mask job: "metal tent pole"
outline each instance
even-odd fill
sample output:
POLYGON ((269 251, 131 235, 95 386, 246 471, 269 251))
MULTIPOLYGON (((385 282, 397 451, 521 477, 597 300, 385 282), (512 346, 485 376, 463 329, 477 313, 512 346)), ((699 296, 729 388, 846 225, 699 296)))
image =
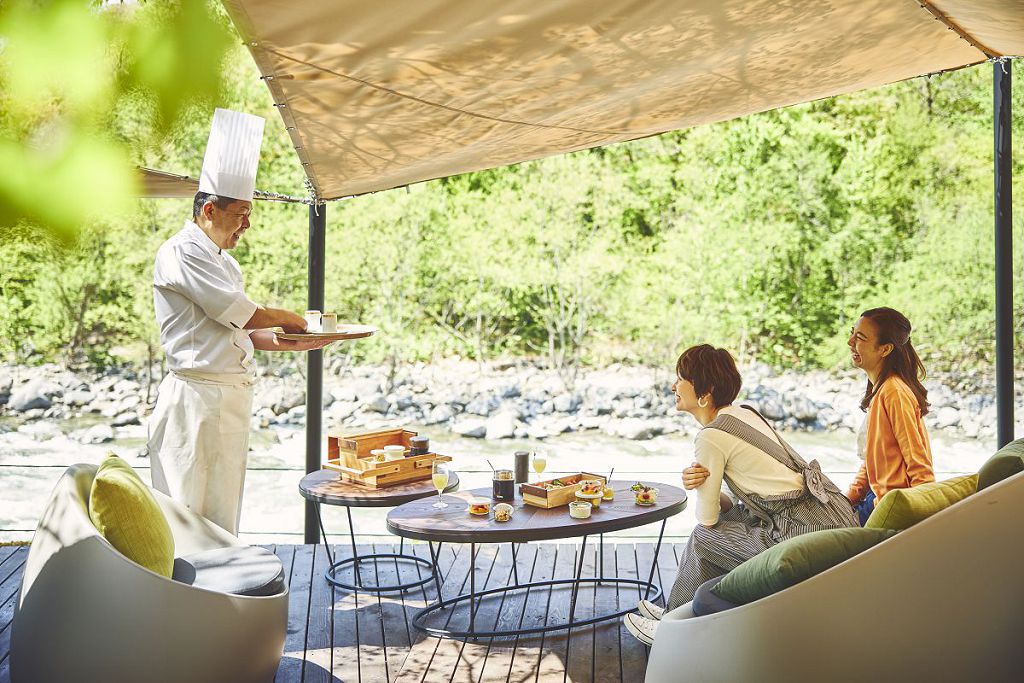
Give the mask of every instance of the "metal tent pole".
MULTIPOLYGON (((323 390, 323 350, 307 352, 306 427, 306 474, 321 469, 322 396, 323 390)), ((326 205, 311 204, 309 209, 308 280, 308 309, 323 310, 324 301, 326 205)), ((305 507, 304 544, 316 544, 319 540, 319 530, 314 502, 307 500, 305 507)))
POLYGON ((1014 387, 1012 234, 1011 181, 1011 132, 1012 128, 1011 107, 1011 66, 1009 61, 995 61, 993 65, 994 87, 994 181, 996 315, 996 362, 997 444, 1000 448, 1014 439, 1014 387))

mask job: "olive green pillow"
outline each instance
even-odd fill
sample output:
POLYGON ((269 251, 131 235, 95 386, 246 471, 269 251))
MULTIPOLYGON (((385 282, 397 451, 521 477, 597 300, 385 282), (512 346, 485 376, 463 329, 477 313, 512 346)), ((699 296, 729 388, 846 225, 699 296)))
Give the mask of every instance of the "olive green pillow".
POLYGON ((1024 470, 1024 439, 1019 439, 1006 445, 995 454, 980 468, 977 489, 979 491, 1000 481, 1024 470))
POLYGON ((895 489, 888 492, 877 504, 865 524, 865 528, 884 528, 898 530, 906 529, 974 493, 977 489, 978 474, 957 477, 939 482, 933 482, 906 489, 895 489))
POLYGON ((152 493, 138 475, 125 461, 111 453, 100 465, 92 484, 89 500, 89 514, 93 523, 104 537, 125 557, 158 574, 170 578, 173 572, 174 554, 174 542, 170 527, 152 493))
POLYGON ((736 604, 745 604, 767 596, 803 581, 844 561, 896 534, 896 532, 887 529, 840 528, 811 532, 784 541, 744 562, 724 576, 711 591, 723 599, 736 604))

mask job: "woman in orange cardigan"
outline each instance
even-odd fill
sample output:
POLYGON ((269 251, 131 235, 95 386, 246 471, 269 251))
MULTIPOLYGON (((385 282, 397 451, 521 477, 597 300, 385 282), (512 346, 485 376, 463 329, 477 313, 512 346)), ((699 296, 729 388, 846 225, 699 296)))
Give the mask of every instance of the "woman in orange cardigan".
POLYGON ((847 493, 847 497, 857 510, 860 522, 864 524, 874 507, 875 502, 891 489, 906 488, 934 481, 934 476, 929 438, 923 420, 928 411, 927 392, 920 380, 925 374, 924 367, 911 342, 911 326, 907 318, 894 309, 882 307, 865 310, 854 326, 848 341, 853 364, 867 374, 867 387, 860 407, 868 414, 858 439, 858 449, 865 460, 847 493))

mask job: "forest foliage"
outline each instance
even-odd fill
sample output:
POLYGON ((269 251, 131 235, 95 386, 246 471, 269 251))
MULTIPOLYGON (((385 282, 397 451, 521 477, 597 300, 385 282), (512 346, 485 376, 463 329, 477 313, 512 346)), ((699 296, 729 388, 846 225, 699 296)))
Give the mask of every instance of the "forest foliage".
MULTIPOLYGON (((989 367, 993 352, 992 67, 985 65, 613 146, 444 179, 327 204, 327 306, 345 320, 378 325, 381 335, 334 352, 391 363, 456 355, 481 360, 534 355, 569 373, 581 365, 613 361, 670 362, 683 346, 701 341, 725 345, 742 357, 799 369, 843 364, 847 331, 861 309, 886 304, 904 311, 915 325, 914 341, 931 367, 955 370, 989 367)), ((160 357, 150 286, 152 259, 159 244, 181 228, 191 209, 186 200, 138 200, 81 225, 72 243, 9 212, 0 214, 0 356, 10 361, 105 365, 160 357)), ((247 111, 268 118, 257 187, 303 196, 302 172, 282 123, 248 54, 236 44, 222 61, 220 87, 158 115, 151 101, 121 100, 109 129, 137 164, 197 176, 214 105, 247 111), (154 127, 154 116, 175 123, 154 127)), ((252 227, 234 253, 242 265, 251 299, 301 311, 306 305, 307 207, 257 202, 252 227)), ((1016 198, 1024 175, 1022 87, 1014 97, 1016 198)), ((1024 328, 1024 291, 1016 287, 1016 329, 1024 328)), ((60 192, 32 191, 32 201, 65 202, 60 192)), ((18 112, 6 111, 0 120, 9 130, 18 112)), ((1024 64, 1014 62, 1015 80, 1024 84, 1024 64)), ((1014 276, 1024 277, 1018 243, 1014 276)), ((1024 223, 1024 211, 1015 212, 1015 234, 1024 223)), ((1024 357, 1024 335, 1018 334, 1018 358, 1024 357)))

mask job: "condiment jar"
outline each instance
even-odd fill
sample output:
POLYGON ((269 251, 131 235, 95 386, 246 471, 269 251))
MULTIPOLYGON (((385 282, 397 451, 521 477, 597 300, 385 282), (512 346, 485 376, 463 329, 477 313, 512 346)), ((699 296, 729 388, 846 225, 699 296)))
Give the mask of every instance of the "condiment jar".
POLYGON ((592 507, 591 503, 582 501, 574 501, 569 503, 569 512, 571 517, 577 519, 586 519, 590 517, 592 507))

